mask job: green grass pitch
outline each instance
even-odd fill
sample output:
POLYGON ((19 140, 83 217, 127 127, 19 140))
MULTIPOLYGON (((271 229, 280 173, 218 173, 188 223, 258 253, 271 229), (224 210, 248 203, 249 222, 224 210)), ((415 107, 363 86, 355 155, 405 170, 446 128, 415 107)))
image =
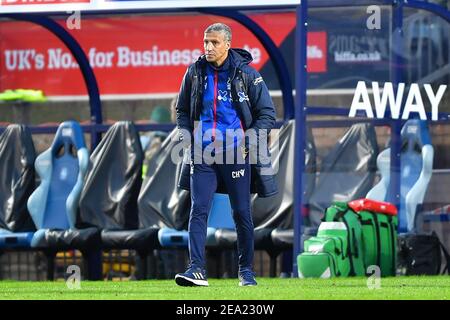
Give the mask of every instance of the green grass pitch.
POLYGON ((418 277, 381 278, 380 289, 369 289, 367 285, 367 278, 304 279, 298 279, 258 278, 258 287, 238 287, 238 279, 209 279, 210 287, 178 287, 173 280, 123 281, 101 281, 95 282, 81 281, 81 288, 77 290, 69 289, 64 281, 46 282, 11 281, 0 281, 0 299, 56 299, 79 299, 88 300, 115 299, 190 300, 300 300, 306 299, 325 300, 331 299, 360 300, 437 299, 450 299, 450 276, 422 276, 418 277))

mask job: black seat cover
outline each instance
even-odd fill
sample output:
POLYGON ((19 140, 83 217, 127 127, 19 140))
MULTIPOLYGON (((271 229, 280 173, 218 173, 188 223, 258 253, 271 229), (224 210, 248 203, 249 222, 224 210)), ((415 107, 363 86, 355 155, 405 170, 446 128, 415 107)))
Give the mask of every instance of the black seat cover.
POLYGON ((312 227, 317 227, 320 223, 326 208, 334 201, 349 201, 360 198, 364 198, 373 185, 376 172, 376 161, 378 154, 378 147, 375 130, 372 124, 368 123, 360 123, 352 126, 323 160, 317 184, 314 192, 311 198, 311 203, 310 218, 312 227))
POLYGON ((80 199, 80 204, 77 227, 94 226, 100 229, 112 230, 117 229, 138 229, 137 200, 142 181, 141 174, 142 170, 143 154, 140 144, 139 136, 135 127, 132 122, 121 121, 114 124, 107 132, 90 157, 90 165, 80 199))
POLYGON ((174 147, 179 147, 177 129, 174 129, 164 141, 159 151, 152 159, 149 164, 147 171, 147 176, 145 177, 138 201, 139 211, 139 219, 141 227, 155 226, 161 228, 166 227, 181 230, 187 229, 190 209, 190 192, 180 189, 177 185, 182 162, 174 163, 171 155, 173 151, 174 147))
POLYGON ((35 188, 35 176, 34 163, 36 156, 31 134, 28 128, 24 125, 12 124, 7 127, 0 137, 0 161, 1 165, 0 172, 0 228, 13 232, 20 232, 35 231, 35 227, 27 208, 27 202, 28 198, 35 188))

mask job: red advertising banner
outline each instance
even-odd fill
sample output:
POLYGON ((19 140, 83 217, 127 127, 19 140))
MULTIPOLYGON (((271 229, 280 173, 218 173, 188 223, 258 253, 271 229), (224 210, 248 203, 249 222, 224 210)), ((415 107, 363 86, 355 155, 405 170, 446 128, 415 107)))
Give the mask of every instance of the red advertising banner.
MULTIPOLYGON (((268 54, 254 35, 243 26, 232 20, 204 15, 168 15, 166 16, 128 16, 101 18, 81 17, 80 29, 69 30, 83 48, 95 73, 101 94, 138 94, 171 93, 177 92, 182 78, 188 65, 196 61, 203 52, 203 31, 209 25, 218 21, 228 24, 233 30, 232 47, 244 48, 251 52, 254 59, 252 65, 259 70, 268 60, 268 54)), ((0 22, 0 90, 21 88, 40 89, 48 96, 86 95, 86 88, 82 76, 75 59, 61 41, 48 31, 39 26, 24 22, 8 22, 0 22)), ((269 34, 278 46, 295 27, 295 13, 279 13, 277 14, 260 14, 252 16, 269 34)), ((326 33, 316 32, 308 39, 314 44, 314 54, 308 62, 310 72, 322 72, 326 70, 326 33), (323 53, 318 55, 317 50, 323 53)), ((60 24, 66 28, 66 21, 60 19, 60 24)))

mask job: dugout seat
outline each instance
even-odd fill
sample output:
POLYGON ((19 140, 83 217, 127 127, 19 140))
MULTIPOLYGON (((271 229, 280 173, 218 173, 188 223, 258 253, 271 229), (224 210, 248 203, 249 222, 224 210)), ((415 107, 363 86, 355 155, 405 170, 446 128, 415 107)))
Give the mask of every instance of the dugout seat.
POLYGON ((0 248, 29 248, 36 228, 29 214, 26 203, 28 199, 35 187, 35 176, 34 163, 36 156, 31 134, 29 130, 25 125, 10 124, 0 136, 0 162, 2 167, 0 177, 0 248))
MULTIPOLYGON (((145 227, 139 229, 138 198, 142 183, 142 165, 144 156, 139 135, 133 123, 129 121, 119 121, 112 125, 105 134, 103 138, 90 157, 90 167, 86 176, 84 187, 81 194, 80 203, 76 224, 80 227, 94 227, 101 230, 101 249, 121 249, 136 250, 143 263, 149 251, 157 246, 157 228, 145 227)), ((146 274, 140 274, 138 278, 146 278, 146 274)))
POLYGON ((345 202, 365 197, 367 193, 372 187, 374 183, 376 171, 376 162, 378 154, 378 147, 375 130, 373 125, 369 123, 359 123, 351 126, 344 135, 335 145, 329 153, 323 158, 320 172, 318 176, 316 187, 311 197, 309 217, 311 223, 309 227, 319 227, 324 211, 335 201, 343 201, 345 202))
MULTIPOLYGON (((74 121, 67 121, 60 124, 51 147, 36 157, 35 168, 41 180, 40 184, 28 199, 27 206, 31 216, 37 229, 31 241, 31 247, 44 250, 49 255, 55 255, 57 251, 73 249, 79 249, 85 257, 89 256, 94 248, 98 247, 100 241, 99 230, 95 228, 76 229, 75 223, 79 201, 84 179, 88 166, 89 154, 85 144, 83 133, 79 124, 74 121)), ((49 269, 49 278, 53 280, 53 270, 49 269)))
MULTIPOLYGON (((215 235, 219 229, 224 229, 232 231, 236 229, 232 217, 232 211, 228 194, 223 194, 215 193, 213 197, 211 208, 210 212, 208 216, 207 230, 206 245, 212 247, 218 245, 215 235)), ((189 234, 187 230, 178 230, 170 228, 161 228, 158 233, 158 238, 162 247, 183 248, 188 248, 189 234)))
MULTIPOLYGON (((412 232, 415 226, 415 217, 418 210, 423 202, 428 185, 432 175, 434 151, 426 122, 417 119, 413 119, 406 122, 401 131, 401 137, 402 143, 400 159, 401 167, 400 205, 399 216, 399 232, 412 232)), ((381 180, 368 192, 366 198, 381 201, 389 201, 388 196, 388 192, 390 184, 390 148, 387 148, 378 156, 377 165, 381 175, 381 180)))
MULTIPOLYGON (((190 202, 189 192, 178 188, 177 183, 179 179, 180 168, 183 164, 181 160, 177 162, 174 158, 175 154, 183 157, 184 151, 180 155, 181 149, 175 150, 179 146, 178 137, 178 129, 174 128, 162 143, 160 149, 146 162, 147 166, 147 172, 140 191, 138 199, 138 203, 139 223, 141 228, 151 228, 155 231, 153 235, 154 244, 155 248, 147 247, 150 249, 164 249, 159 240, 160 229, 169 230, 186 230, 188 225, 190 202)), ((149 262, 153 263, 155 259, 149 262)), ((170 269, 175 266, 169 266, 170 269)))

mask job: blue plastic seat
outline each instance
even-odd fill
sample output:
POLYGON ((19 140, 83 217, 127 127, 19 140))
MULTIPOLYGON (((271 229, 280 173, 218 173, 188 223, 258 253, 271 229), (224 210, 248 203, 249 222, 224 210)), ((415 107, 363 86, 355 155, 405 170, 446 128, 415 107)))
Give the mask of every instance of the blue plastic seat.
MULTIPOLYGON (((215 245, 216 242, 215 238, 215 234, 218 229, 223 229, 236 230, 232 216, 232 211, 230 203, 229 196, 224 194, 214 193, 213 200, 210 212, 208 217, 207 240, 207 245, 215 245)), ((188 248, 189 234, 187 230, 177 230, 170 228, 161 228, 158 233, 158 238, 162 247, 188 248)))
MULTIPOLYGON (((75 223, 79 200, 83 185, 83 181, 89 164, 89 154, 85 144, 83 133, 79 124, 74 121, 62 122, 58 129, 51 147, 37 157, 35 164, 36 171, 41 179, 41 183, 28 199, 28 209, 37 229, 31 243, 31 247, 46 248, 54 246, 58 249, 73 247, 75 239, 64 231, 75 230, 75 223)), ((89 234, 95 235, 94 230, 87 230, 89 234)), ((90 236, 84 240, 90 240, 90 236)))
POLYGON ((12 232, 4 229, 0 229, 0 248, 27 248, 31 246, 31 242, 33 238, 34 234, 34 232, 12 232))
MULTIPOLYGON (((399 232, 409 232, 413 230, 415 226, 415 217, 417 212, 423 201, 432 174, 434 151, 431 141, 426 122, 414 119, 406 122, 401 131, 402 146, 400 159, 401 163, 401 176, 400 197, 399 220, 399 232)), ((377 165, 381 175, 381 181, 370 190, 366 197, 373 200, 388 201, 388 192, 390 184, 390 147, 379 154, 377 161, 377 165)))

